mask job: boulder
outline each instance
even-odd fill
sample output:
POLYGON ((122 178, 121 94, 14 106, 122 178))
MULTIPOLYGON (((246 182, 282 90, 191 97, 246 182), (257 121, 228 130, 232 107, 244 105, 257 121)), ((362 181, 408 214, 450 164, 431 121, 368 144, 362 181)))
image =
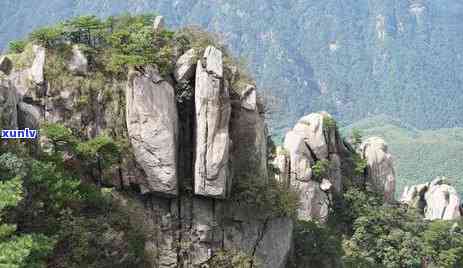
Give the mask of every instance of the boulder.
POLYGON ((1 56, 0 59, 0 71, 4 73, 5 75, 9 75, 13 67, 13 65, 10 59, 6 56, 1 56))
POLYGON ((203 59, 198 62, 196 70, 195 97, 196 119, 196 153, 194 178, 195 194, 219 198, 224 198, 227 196, 231 186, 231 180, 229 168, 229 158, 230 142, 229 127, 231 108, 228 89, 224 86, 222 77, 223 73, 222 58, 222 52, 211 46, 207 48, 203 59))
POLYGON ((460 219, 461 215, 460 207, 461 205, 461 200, 455 188, 449 185, 445 184, 441 181, 437 184, 432 184, 436 181, 433 181, 430 185, 428 190, 425 194, 425 198, 426 206, 424 210, 424 214, 426 219, 431 220, 439 219, 444 220, 455 220, 460 219))
POLYGON ((177 153, 178 119, 174 89, 169 83, 161 79, 157 67, 149 66, 142 71, 130 71, 126 92, 126 113, 127 127, 130 140, 136 160, 146 174, 146 180, 141 186, 143 192, 157 192, 172 195, 176 195, 178 190, 177 183, 177 153))
POLYGON ((328 159, 329 153, 328 147, 328 143, 325 136, 324 129, 324 119, 326 115, 322 113, 313 113, 308 115, 301 118, 297 123, 293 129, 294 132, 301 136, 310 148, 317 159, 328 159))
POLYGON ((29 73, 30 77, 29 77, 31 81, 37 85, 40 85, 44 83, 44 70, 46 54, 46 51, 44 47, 36 45, 35 44, 32 48, 34 56, 34 59, 29 73))
POLYGON ((174 73, 175 80, 178 82, 186 82, 193 78, 195 74, 196 66, 196 50, 192 48, 192 49, 189 50, 178 59, 176 63, 176 67, 174 73))
POLYGON ((330 198, 330 194, 323 189, 331 188, 326 182, 323 184, 312 180, 307 182, 291 181, 291 187, 295 190, 299 192, 300 200, 300 204, 298 210, 298 219, 307 221, 312 220, 316 220, 320 222, 324 222, 327 220, 329 213, 330 198))
POLYGON ((444 178, 436 178, 431 182, 423 184, 408 186, 406 186, 400 200, 401 202, 419 210, 428 220, 456 220, 461 218, 461 200, 455 188, 447 184, 446 179, 444 178))
POLYGON ((251 85, 247 85, 245 90, 241 93, 241 106, 245 109, 253 111, 256 111, 257 109, 257 95, 255 87, 251 85))
POLYGON ((284 149, 288 152, 290 160, 290 180, 294 182, 294 180, 307 182, 312 179, 312 167, 315 162, 313 158, 310 150, 307 146, 304 140, 304 137, 300 135, 294 131, 291 131, 286 134, 284 142, 284 149))
POLYGON ((19 102, 18 107, 18 122, 19 128, 23 129, 26 128, 33 129, 37 129, 40 127, 40 123, 42 122, 44 118, 43 114, 43 110, 38 106, 22 102, 19 102))
POLYGON ((374 190, 384 195, 384 200, 388 202, 394 201, 395 187, 395 172, 393 164, 393 159, 391 155, 388 151, 387 145, 383 139, 379 137, 370 137, 360 144, 360 153, 363 159, 367 160, 367 171, 368 181, 374 190))
POLYGON ((322 222, 327 219, 329 210, 330 197, 333 192, 340 193, 342 190, 342 157, 348 152, 343 143, 336 127, 335 122, 329 114, 324 112, 310 114, 301 118, 297 123, 293 129, 286 134, 284 142, 284 154, 281 150, 277 155, 277 166, 279 170, 278 180, 285 180, 289 176, 289 185, 300 194, 301 205, 298 211, 298 218, 302 220, 318 220, 322 222), (315 178, 313 172, 313 167, 317 162, 322 161, 328 161, 329 165, 324 178, 315 178), (286 159, 289 155, 289 161, 286 159))
POLYGON ((85 75, 88 71, 88 59, 77 45, 74 45, 72 49, 72 56, 69 62, 68 63, 67 67, 69 71, 77 75, 85 75))
POLYGON ((18 102, 15 89, 14 89, 13 85, 10 80, 1 76, 0 73, 0 128, 7 129, 16 129, 18 126, 18 121, 17 106, 18 102))

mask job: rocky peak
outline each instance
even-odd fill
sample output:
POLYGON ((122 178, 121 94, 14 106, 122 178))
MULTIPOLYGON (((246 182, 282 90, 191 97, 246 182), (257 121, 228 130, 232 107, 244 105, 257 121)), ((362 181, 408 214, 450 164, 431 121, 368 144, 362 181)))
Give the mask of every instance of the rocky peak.
POLYGON ((280 171, 278 177, 279 180, 284 182, 300 193, 300 201, 301 205, 298 211, 298 217, 302 220, 309 220, 313 219, 325 221, 328 216, 331 196, 332 193, 340 193, 342 190, 341 160, 350 153, 344 146, 334 120, 328 113, 324 112, 313 113, 303 117, 299 120, 293 129, 286 134, 283 147, 277 150, 276 164, 280 171))
POLYGON ((359 152, 363 159, 365 159, 367 163, 367 177, 373 189, 380 193, 384 193, 384 200, 388 202, 394 201, 395 187, 395 173, 392 155, 388 151, 388 147, 385 141, 379 137, 371 137, 360 144, 359 152))
POLYGON ((462 214, 461 198, 459 196, 455 188, 448 184, 445 178, 437 178, 432 181, 424 184, 408 186, 405 188, 400 201, 409 206, 419 209, 426 219, 430 220, 434 220, 438 219, 443 220, 457 220, 461 218, 462 214))

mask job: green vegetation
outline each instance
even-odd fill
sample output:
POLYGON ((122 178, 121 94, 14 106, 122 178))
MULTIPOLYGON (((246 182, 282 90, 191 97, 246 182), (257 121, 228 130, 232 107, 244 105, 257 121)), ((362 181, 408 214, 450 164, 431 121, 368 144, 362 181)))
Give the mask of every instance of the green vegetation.
POLYGON ((30 152, 20 144, 0 146, 0 170, 4 176, 0 182, 0 264, 6 267, 141 267, 143 263, 145 231, 141 213, 136 214, 137 208, 132 197, 113 193, 81 179, 86 177, 86 171, 93 170, 96 160, 101 173, 107 170, 120 153, 118 147, 109 136, 99 136, 93 139, 83 141, 69 129, 59 124, 52 123, 42 126, 41 135, 53 144, 53 150, 38 154, 30 152), (82 165, 73 165, 63 158, 64 154, 81 158, 82 165))
POLYGON ((288 189, 287 185, 277 181, 273 178, 269 178, 268 181, 261 178, 247 177, 242 177, 233 184, 232 195, 232 200, 240 203, 244 203, 255 207, 259 211, 263 213, 267 213, 269 217, 289 217, 296 218, 296 211, 299 205, 299 197, 297 193, 288 189))
POLYGON ((331 165, 329 160, 325 159, 321 159, 323 160, 316 161, 316 163, 312 166, 313 176, 314 174, 314 179, 321 182, 323 180, 321 179, 327 178, 327 177, 329 174, 330 165, 331 165))
POLYGON ((457 128, 451 129, 419 130, 395 120, 383 116, 367 119, 342 129, 345 136, 350 136, 352 129, 359 129, 365 137, 372 136, 379 136, 384 138, 388 145, 389 152, 393 155, 397 178, 396 196, 400 196, 405 186, 427 182, 439 176, 446 176, 449 180, 457 189, 458 193, 463 193, 463 168, 461 164, 463 157, 461 153, 463 149, 463 129, 457 128))
POLYGON ((11 41, 9 44, 9 51, 12 53, 22 53, 24 51, 27 44, 27 42, 23 40, 20 40, 16 41, 11 41))
POLYGON ((261 267, 258 261, 253 258, 253 257, 241 252, 237 251, 220 251, 215 254, 208 263, 210 267, 233 268, 246 268, 253 267, 257 268, 261 267))
POLYGON ((390 205, 382 204, 382 196, 365 189, 352 188, 345 193, 342 198, 338 199, 326 225, 321 225, 314 222, 300 222, 296 225, 295 238, 295 259, 292 267, 304 268, 309 267, 340 267, 359 268, 380 267, 384 268, 403 267, 420 267, 423 262, 439 267, 452 268, 460 267, 463 260, 463 230, 452 222, 447 221, 427 222, 415 211, 399 205, 390 205))

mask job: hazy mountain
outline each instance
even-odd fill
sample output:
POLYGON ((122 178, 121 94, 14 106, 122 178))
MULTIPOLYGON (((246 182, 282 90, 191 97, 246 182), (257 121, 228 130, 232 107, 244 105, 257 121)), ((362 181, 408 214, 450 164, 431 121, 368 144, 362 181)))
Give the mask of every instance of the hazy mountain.
POLYGON ((0 46, 5 47, 9 40, 22 37, 36 26, 52 23, 79 14, 96 14, 102 17, 117 13, 157 11, 168 18, 168 23, 173 26, 198 24, 212 31, 220 33, 236 55, 247 58, 261 88, 268 88, 277 99, 282 113, 278 113, 274 126, 278 129, 285 128, 303 114, 321 109, 329 111, 345 124, 376 114, 386 114, 419 128, 453 127, 463 125, 463 95, 461 91, 462 72, 461 47, 463 43, 463 28, 459 19, 463 13, 463 4, 455 0, 438 1, 408 0, 381 1, 377 0, 330 0, 324 1, 304 0, 211 1, 203 0, 161 1, 137 0, 125 1, 53 0, 47 1, 25 0, 5 0, 0 3, 0 46))

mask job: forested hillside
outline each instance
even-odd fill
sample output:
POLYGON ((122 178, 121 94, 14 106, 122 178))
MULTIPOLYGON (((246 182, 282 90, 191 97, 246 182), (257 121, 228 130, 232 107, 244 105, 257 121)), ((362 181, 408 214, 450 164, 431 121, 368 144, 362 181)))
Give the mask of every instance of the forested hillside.
POLYGON ((417 128, 429 128, 463 126, 463 115, 461 87, 462 79, 462 23, 463 5, 457 0, 426 1, 422 0, 369 1, 365 0, 289 1, 285 0, 231 1, 186 0, 178 1, 158 0, 111 1, 59 0, 43 1, 23 0, 17 1, 8 0, 0 2, 0 47, 5 47, 10 40, 22 37, 36 26, 52 23, 75 15, 92 13, 104 17, 115 13, 157 11, 168 18, 167 23, 173 26, 196 24, 220 34, 236 55, 247 59, 257 78, 259 86, 275 97, 275 104, 279 113, 274 114, 273 126, 279 133, 308 111, 326 110, 340 119, 341 123, 350 123, 374 114, 387 114, 417 128))
POLYGON ((265 115, 267 107, 260 97, 253 78, 214 36, 192 26, 173 31, 164 26, 163 18, 152 14, 134 15, 126 14, 101 20, 94 16, 79 16, 48 27, 34 29, 27 37, 10 43, 7 53, 0 56, 0 125, 3 137, 0 141, 0 266, 11 268, 137 267, 156 268, 276 268, 440 267, 457 268, 463 266, 463 239, 461 199, 454 188, 442 178, 408 188, 406 198, 400 201, 394 198, 396 179, 393 158, 385 141, 379 137, 364 138, 356 133, 349 142, 343 138, 335 118, 325 111, 302 116, 286 135, 282 146, 276 147, 266 127, 265 115), (23 139, 15 129, 39 130, 38 139, 23 139))

